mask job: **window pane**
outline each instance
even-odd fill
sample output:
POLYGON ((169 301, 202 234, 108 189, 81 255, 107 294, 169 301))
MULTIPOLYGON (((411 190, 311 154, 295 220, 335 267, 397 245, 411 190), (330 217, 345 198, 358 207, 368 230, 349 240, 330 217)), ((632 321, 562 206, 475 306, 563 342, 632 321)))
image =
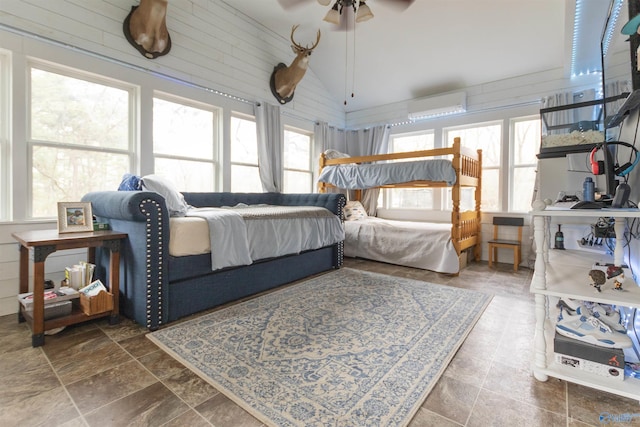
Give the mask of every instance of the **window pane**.
POLYGON ((262 185, 260 180, 258 167, 235 165, 231 165, 231 192, 263 192, 262 185))
POLYGON ((217 119, 217 113, 161 99, 154 98, 153 121, 153 133, 154 153, 161 154, 213 160, 215 142, 214 135, 214 130, 217 119))
POLYGON ((499 186, 499 169, 483 169, 482 178, 482 190, 481 211, 500 211, 499 198, 499 194, 498 190, 499 186))
POLYGON ((541 138, 541 128, 539 119, 534 119, 530 120, 514 121, 514 136, 513 140, 514 146, 514 166, 525 164, 536 164, 537 160, 536 156, 539 150, 541 138))
POLYGON ((284 193, 307 193, 312 192, 312 177, 311 173, 294 171, 288 171, 284 170, 284 193))
POLYGON ((231 147, 230 152, 231 162, 237 162, 247 164, 258 164, 257 145, 257 136, 256 125, 254 121, 243 119, 236 117, 232 117, 230 134, 231 140, 231 147))
POLYGON ((129 93, 124 90, 32 68, 31 73, 31 138, 36 140, 105 148, 129 149, 129 93))
MULTIPOLYGON (((463 187, 461 190, 460 211, 475 210, 475 188, 463 187)), ((452 195, 452 190, 449 186, 446 190, 445 206, 447 210, 453 210, 452 195)))
POLYGON ((394 189, 388 191, 388 208, 408 208, 431 209, 433 205, 433 191, 430 189, 394 189))
POLYGON ((83 195, 90 191, 111 190, 116 190, 124 173, 129 172, 129 155, 123 154, 67 149, 52 147, 35 146, 33 149, 32 217, 52 217, 57 215, 57 201, 79 201, 83 195))
POLYGON ((512 211, 527 212, 531 210, 531 206, 536 175, 536 167, 523 167, 514 169, 514 186, 515 190, 512 197, 512 211))
POLYGON ((192 192, 203 191, 210 192, 215 190, 214 168, 214 164, 209 162, 202 162, 162 158, 156 158, 154 167, 155 173, 164 177, 171 181, 181 191, 194 191, 192 192))
POLYGON ((311 158, 310 149, 311 151, 311 136, 296 132, 285 130, 284 133, 284 167, 288 169, 310 170, 311 158))
POLYGON ((401 136, 395 136, 391 138, 390 151, 394 153, 401 152, 415 151, 431 149, 435 148, 434 141, 434 135, 433 132, 401 136))
POLYGON ((500 166, 501 150, 501 132, 502 126, 497 123, 492 125, 480 126, 471 128, 451 130, 447 131, 447 140, 450 147, 455 137, 460 137, 462 145, 474 149, 483 149, 482 153, 483 167, 500 166))
MULTIPOLYGON (((403 208, 410 209, 414 208, 421 209, 433 209, 434 201, 434 189, 386 189, 387 204, 388 208, 403 208)), ((435 148, 434 135, 432 131, 422 133, 392 136, 390 139, 390 152, 394 153, 424 150, 435 148)), ((417 159, 398 159, 397 162, 408 161, 413 161, 417 159)))

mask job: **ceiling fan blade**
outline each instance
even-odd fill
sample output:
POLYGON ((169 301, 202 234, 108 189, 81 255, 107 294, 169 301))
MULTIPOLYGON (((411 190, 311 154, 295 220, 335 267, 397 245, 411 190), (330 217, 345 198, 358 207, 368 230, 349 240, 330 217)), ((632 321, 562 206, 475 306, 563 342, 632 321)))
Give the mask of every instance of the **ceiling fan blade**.
POLYGON ((409 7, 415 0, 376 0, 376 4, 378 2, 384 2, 386 7, 387 6, 393 7, 397 9, 403 10, 409 7))
POLYGON ((278 0, 278 2, 284 10, 285 9, 290 9, 295 8, 308 3, 315 1, 316 0, 278 0))

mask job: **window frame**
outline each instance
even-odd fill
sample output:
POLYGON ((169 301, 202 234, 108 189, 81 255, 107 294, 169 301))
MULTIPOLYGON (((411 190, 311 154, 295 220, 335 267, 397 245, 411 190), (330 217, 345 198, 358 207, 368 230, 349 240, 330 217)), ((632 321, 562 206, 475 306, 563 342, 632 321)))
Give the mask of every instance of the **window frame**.
POLYGON ((256 117, 254 116, 236 111, 232 111, 230 115, 229 124, 229 137, 230 141, 229 150, 229 185, 230 191, 233 191, 233 166, 252 167, 257 171, 258 181, 261 187, 254 191, 263 192, 260 176, 259 166, 258 141, 257 135, 258 129, 258 125, 256 117), (233 129, 232 123, 234 119, 238 119, 253 122, 256 129, 256 163, 236 161, 233 160, 231 150, 232 152, 233 137, 232 133, 233 129))
MULTIPOLYGON (((212 134, 212 149, 211 158, 174 155, 159 153, 155 152, 155 141, 152 130, 152 139, 151 150, 153 159, 154 171, 156 159, 181 160, 208 164, 212 165, 213 184, 209 191, 217 191, 221 186, 220 182, 221 172, 220 151, 222 127, 223 127, 223 108, 211 104, 157 90, 153 90, 152 106, 156 99, 192 108, 210 112, 215 116, 212 118, 214 128, 212 134)), ((152 128, 156 117, 152 114, 152 128)), ((200 191, 186 188, 183 191, 200 191)))
POLYGON ((33 58, 29 58, 26 63, 25 70, 25 86, 26 94, 25 99, 26 115, 25 138, 26 142, 27 162, 26 178, 27 182, 26 193, 27 191, 25 220, 46 220, 58 217, 56 213, 49 216, 34 216, 33 171, 33 156, 35 147, 53 147, 68 150, 86 151, 90 152, 119 154, 128 156, 128 169, 133 171, 137 153, 137 147, 135 135, 137 134, 138 122, 136 113, 139 109, 138 104, 140 97, 139 87, 132 83, 125 82, 87 71, 33 58), (99 85, 115 88, 128 93, 129 116, 127 134, 127 143, 125 148, 96 147, 87 145, 69 144, 52 141, 35 140, 32 134, 32 69, 34 69, 99 85))
MULTIPOLYGON (((498 165, 486 166, 486 154, 483 150, 483 157, 482 171, 483 175, 490 170, 497 170, 498 174, 498 190, 497 194, 498 198, 497 203, 499 211, 487 210, 481 206, 482 212, 499 212, 503 210, 505 205, 504 190, 505 186, 504 169, 505 143, 504 132, 505 126, 504 119, 495 119, 453 126, 443 127, 442 134, 443 145, 449 147, 453 145, 453 137, 450 137, 450 133, 457 131, 479 128, 485 128, 495 126, 499 126, 499 144, 498 165)), ((443 196, 445 205, 449 211, 451 208, 451 199, 443 196)), ((486 180, 483 180, 483 189, 486 188, 486 180)), ((465 144, 465 138, 461 138, 463 147, 465 144)), ((451 191, 444 188, 443 191, 451 191)), ((482 196, 482 200, 486 199, 482 196)))
MULTIPOLYGON (((507 192, 508 208, 508 212, 519 213, 526 213, 527 211, 516 210, 514 206, 515 202, 515 192, 516 188, 515 173, 516 169, 523 168, 534 168, 537 175, 537 155, 532 163, 528 163, 516 164, 515 161, 515 128, 517 123, 529 121, 537 121, 537 129, 541 132, 541 121, 539 115, 524 115, 526 116, 521 116, 509 118, 509 140, 508 149, 509 147, 508 160, 507 192)), ((536 154, 539 154, 540 144, 540 138, 536 143, 536 154)))
POLYGON ((283 152, 282 154, 283 158, 282 183, 283 187, 282 191, 286 193, 286 172, 288 171, 308 174, 310 185, 306 192, 313 193, 314 191, 314 171, 313 166, 314 162, 313 155, 315 151, 314 148, 314 133, 303 129, 288 125, 284 125, 283 134, 283 152), (309 138, 309 153, 307 169, 288 168, 285 164, 284 153, 286 141, 285 137, 287 132, 295 133, 309 138))
MULTIPOLYGON (((441 192, 434 188, 415 189, 407 188, 405 189, 397 189, 401 191, 418 192, 428 191, 431 192, 432 203, 431 207, 418 208, 414 207, 391 207, 390 205, 392 196, 391 193, 396 190, 396 189, 384 189, 381 191, 382 203, 379 202, 384 209, 409 211, 422 210, 428 210, 432 211, 437 210, 442 210, 442 199, 441 192)), ((433 149, 438 148, 438 142, 436 135, 435 129, 431 128, 430 129, 418 130, 389 134, 388 152, 389 154, 399 152, 415 151, 414 150, 396 151, 394 149, 394 143, 396 139, 405 138, 415 136, 432 136, 433 142, 433 149)), ((427 150, 432 148, 421 148, 421 150, 427 150)))

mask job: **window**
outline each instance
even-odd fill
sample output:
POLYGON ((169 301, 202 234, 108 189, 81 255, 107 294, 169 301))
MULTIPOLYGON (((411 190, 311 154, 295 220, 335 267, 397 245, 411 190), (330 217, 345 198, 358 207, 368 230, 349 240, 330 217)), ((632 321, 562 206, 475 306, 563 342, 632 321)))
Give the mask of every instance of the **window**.
POLYGON ((129 172, 132 161, 132 150, 130 120, 130 109, 133 104, 133 88, 114 82, 31 64, 29 71, 30 80, 29 93, 29 129, 28 142, 31 154, 30 199, 29 214, 32 218, 53 217, 57 216, 57 201, 79 201, 88 191, 112 190, 117 188, 124 173, 129 172))
POLYGON ((285 129, 284 134, 284 178, 283 189, 284 193, 306 193, 313 192, 313 180, 311 162, 311 153, 312 149, 311 144, 312 139, 311 135, 298 130, 290 129, 285 129))
POLYGON ((218 140, 219 126, 218 122, 219 112, 213 107, 192 103, 185 100, 167 99, 155 97, 153 103, 153 136, 154 170, 156 174, 161 175, 172 181, 180 191, 212 191, 216 190, 218 140))
POLYGON ((539 118, 520 118, 511 120, 511 129, 513 149, 510 156, 509 195, 509 210, 516 212, 528 212, 531 208, 533 194, 536 177, 537 157, 540 145, 541 137, 541 126, 539 118))
MULTIPOLYGON (((434 209, 434 189, 388 189, 383 192, 386 199, 386 208, 403 208, 434 209)), ((389 150, 392 153, 426 150, 435 148, 434 137, 434 132, 432 130, 418 133, 390 135, 389 150)), ((415 160, 417 159, 399 159, 396 161, 402 161, 415 160)))
MULTIPOLYGON (((500 121, 495 123, 477 124, 459 128, 444 129, 444 133, 448 146, 452 146, 455 137, 460 137, 463 146, 475 149, 482 149, 482 198, 481 207, 482 211, 501 211, 500 184, 501 146, 502 125, 500 121)), ((474 209, 474 189, 464 187, 461 198, 461 210, 474 209)), ((446 199, 449 210, 451 206, 450 188, 448 189, 449 195, 446 199)))
POLYGON ((231 139, 230 155, 231 161, 231 192, 263 192, 259 174, 258 163, 257 129, 255 120, 233 115, 231 119, 230 139, 231 139))

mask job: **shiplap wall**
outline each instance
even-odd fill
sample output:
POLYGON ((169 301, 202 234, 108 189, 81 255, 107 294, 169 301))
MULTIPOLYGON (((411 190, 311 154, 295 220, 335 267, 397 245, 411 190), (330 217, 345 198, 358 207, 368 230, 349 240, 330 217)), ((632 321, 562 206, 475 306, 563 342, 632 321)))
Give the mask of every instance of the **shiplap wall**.
MULTIPOLYGON (((269 76, 278 62, 289 62, 294 58, 288 40, 268 30, 219 0, 171 0, 168 7, 167 24, 172 41, 172 49, 168 55, 152 60, 144 58, 124 38, 122 24, 135 0, 3 0, 0 6, 0 24, 15 28, 118 60, 246 99, 276 103, 269 89, 269 76)), ((345 118, 342 104, 331 98, 311 69, 296 90, 296 96, 286 109, 313 120, 320 119, 343 127, 345 118)))

